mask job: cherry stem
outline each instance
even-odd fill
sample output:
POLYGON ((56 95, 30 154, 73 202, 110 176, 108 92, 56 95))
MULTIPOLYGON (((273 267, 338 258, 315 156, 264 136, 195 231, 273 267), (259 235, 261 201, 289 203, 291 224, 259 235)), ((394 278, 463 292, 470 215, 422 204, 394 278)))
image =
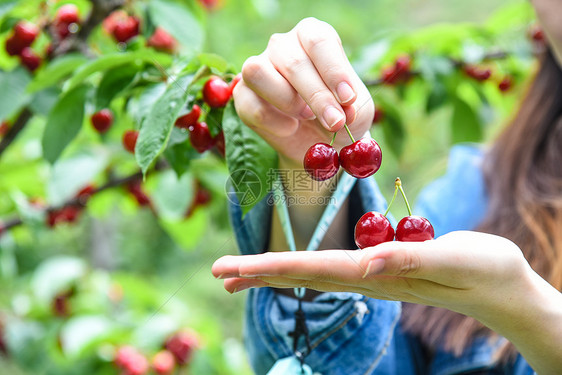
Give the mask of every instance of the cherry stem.
POLYGON ((398 185, 397 187, 395 183, 395 188, 393 196, 384 214, 385 218, 389 212, 392 205, 397 195, 398 189, 398 185))
POLYGON ((353 144, 354 142, 355 144, 355 140, 351 132, 350 131, 349 126, 348 128, 347 124, 344 124, 344 127, 348 134, 353 144))
POLYGON ((334 132, 333 136, 329 145, 332 146, 334 145, 332 144, 334 144, 337 133, 338 132, 334 132))
POLYGON ((408 212, 409 216, 413 215, 412 214, 411 208, 405 193, 402 187, 402 184, 400 178, 397 177, 395 181, 395 187, 400 190, 402 196, 406 205, 408 212))

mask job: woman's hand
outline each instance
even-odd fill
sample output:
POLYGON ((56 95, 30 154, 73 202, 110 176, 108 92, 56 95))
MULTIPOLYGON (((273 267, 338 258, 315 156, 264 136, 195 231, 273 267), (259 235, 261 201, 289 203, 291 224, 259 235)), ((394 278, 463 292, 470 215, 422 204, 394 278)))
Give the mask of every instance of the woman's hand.
POLYGON ((226 256, 216 261, 213 267, 213 273, 216 277, 225 279, 224 286, 231 293, 251 287, 269 286, 279 288, 304 287, 321 291, 344 291, 360 293, 373 298, 402 301, 444 307, 470 315, 477 315, 485 310, 493 310, 495 306, 521 293, 532 272, 518 247, 510 241, 501 237, 475 232, 461 231, 447 234, 435 240, 420 242, 389 242, 359 251, 341 250, 329 250, 313 252, 282 252, 245 256, 226 256))
POLYGON ((320 291, 343 291, 359 293, 373 298, 404 301, 447 308, 474 317, 512 342, 538 374, 557 374, 562 367, 562 357, 559 352, 562 347, 562 294, 533 271, 516 245, 503 237, 468 231, 450 232, 434 240, 422 242, 387 242, 371 248, 354 251, 342 250, 279 252, 242 256, 226 256, 216 260, 211 272, 218 278, 225 279, 224 286, 231 293, 254 287, 269 286, 279 288, 305 287, 320 291))
MULTIPOLYGON (((374 106, 368 90, 354 71, 346 56, 337 32, 328 24, 313 18, 308 18, 301 21, 290 32, 272 35, 265 51, 260 55, 251 57, 246 61, 242 69, 242 80, 236 87, 233 94, 238 114, 245 124, 252 128, 274 148, 278 151, 282 163, 287 166, 302 168, 302 160, 307 149, 316 142, 330 143, 333 132, 342 128, 347 123, 355 137, 359 138, 368 130, 372 122, 374 106)), ((341 131, 335 142, 336 150, 350 143, 348 135, 341 131)))

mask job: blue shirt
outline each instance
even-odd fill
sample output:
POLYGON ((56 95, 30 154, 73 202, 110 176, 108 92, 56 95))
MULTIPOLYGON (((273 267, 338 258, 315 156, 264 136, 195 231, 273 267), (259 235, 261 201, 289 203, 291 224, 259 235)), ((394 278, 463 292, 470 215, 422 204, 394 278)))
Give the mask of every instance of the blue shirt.
MULTIPOLYGON (((371 299, 356 293, 322 293, 312 301, 303 303, 310 335, 312 350, 305 360, 314 372, 326 375, 394 375, 427 374, 441 375, 456 374, 494 374, 525 375, 535 373, 520 355, 513 364, 500 366, 493 359, 496 348, 506 339, 501 338, 493 342, 484 338, 477 338, 459 358, 450 353, 438 351, 429 356, 416 339, 402 330, 400 324, 401 302, 371 299)), ((415 212, 429 220, 434 227, 436 237, 452 231, 474 229, 485 215, 487 206, 487 195, 481 167, 483 158, 482 149, 474 145, 459 145, 452 147, 446 174, 428 185, 418 196, 415 212)), ((249 290, 245 311, 245 344, 250 362, 256 374, 266 374, 276 360, 292 355, 292 337, 288 334, 294 329, 294 313, 297 308, 297 300, 277 293, 270 287, 249 290)), ((270 221, 272 210, 267 197, 242 218, 240 207, 235 204, 230 205, 230 217, 241 254, 255 254, 263 252, 268 246, 270 221)), ((384 212, 387 204, 373 178, 359 180, 353 193, 358 194, 362 212, 373 211, 384 212)))

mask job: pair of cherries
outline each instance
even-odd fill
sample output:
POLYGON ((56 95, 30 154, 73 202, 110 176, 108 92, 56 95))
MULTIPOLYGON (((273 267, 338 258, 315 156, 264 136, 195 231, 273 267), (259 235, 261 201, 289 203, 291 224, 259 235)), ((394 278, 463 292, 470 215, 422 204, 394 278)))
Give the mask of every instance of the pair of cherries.
POLYGON ((384 242, 389 242, 395 239, 398 241, 413 242, 431 240, 434 238, 434 229, 430 222, 425 218, 420 216, 412 215, 409 204, 399 178, 395 180, 395 190, 394 195, 384 215, 375 211, 365 213, 357 222, 355 228, 355 241, 357 246, 361 249, 374 246, 384 242), (409 215, 401 219, 397 225, 395 231, 386 216, 397 194, 398 189, 401 192, 408 210, 409 215))
POLYGON ((345 128, 353 143, 342 148, 339 155, 332 145, 335 139, 336 134, 335 132, 330 144, 322 143, 316 143, 308 149, 305 155, 303 163, 305 170, 313 180, 322 181, 332 178, 338 171, 340 166, 348 173, 354 177, 359 178, 365 178, 370 176, 377 172, 381 165, 382 159, 382 152, 380 147, 377 142, 370 138, 362 138, 355 141, 346 123, 345 128))

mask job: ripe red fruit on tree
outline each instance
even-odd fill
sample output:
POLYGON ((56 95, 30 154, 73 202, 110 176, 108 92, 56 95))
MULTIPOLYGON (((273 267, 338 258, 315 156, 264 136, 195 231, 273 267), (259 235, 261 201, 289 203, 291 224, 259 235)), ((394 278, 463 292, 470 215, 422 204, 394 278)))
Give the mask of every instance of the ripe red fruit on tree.
POLYGON ((155 354, 152 360, 152 367, 157 374, 162 375, 166 375, 171 374, 174 370, 176 363, 174 356, 170 351, 166 350, 162 350, 155 354))
POLYGON ((231 89, 228 84, 221 78, 217 76, 211 76, 204 85, 202 91, 203 95, 203 99, 210 107, 214 108, 218 108, 226 106, 231 96, 231 89))
POLYGON ((372 123, 374 124, 381 122, 384 118, 384 114, 385 115, 383 110, 377 107, 375 109, 372 123))
POLYGON ((202 153, 208 150, 214 146, 214 140, 212 136, 206 123, 204 122, 197 122, 194 126, 190 127, 190 142, 197 152, 202 153))
POLYGON ((96 187, 90 184, 83 188, 76 194, 76 198, 83 204, 86 204, 88 200, 96 191, 96 187))
POLYGON ((50 210, 47 214, 47 225, 52 228, 58 224, 66 222, 70 223, 75 221, 78 217, 81 211, 79 207, 70 205, 69 206, 65 206, 61 208, 57 209, 50 210))
POLYGON ((38 27, 33 24, 26 22, 18 22, 13 29, 13 34, 6 39, 5 46, 6 52, 11 56, 21 55, 22 51, 27 47, 31 46, 31 45, 38 35, 39 31, 38 27))
POLYGON ((112 34, 116 41, 123 43, 125 43, 131 39, 139 34, 139 25, 140 23, 139 19, 134 16, 128 16, 127 18, 116 21, 112 34))
POLYGON ((541 43, 545 42, 544 33, 542 29, 539 25, 535 24, 530 27, 528 31, 528 35, 533 41, 541 43))
POLYGON ((7 121, 3 121, 0 125, 0 137, 4 136, 9 130, 10 127, 8 122, 7 121))
POLYGON ((114 358, 114 362, 117 367, 123 369, 125 375, 142 375, 147 373, 149 369, 149 364, 146 358, 136 349, 130 346, 123 346, 118 349, 114 358))
POLYGON ((147 46, 150 46, 160 51, 171 53, 173 53, 177 46, 177 42, 167 31, 160 27, 157 27, 151 37, 147 41, 147 46))
POLYGON ((381 78, 382 82, 390 85, 403 82, 407 82, 411 76, 411 60, 409 56, 405 55, 398 57, 395 61, 394 66, 383 69, 381 78))
POLYGON ((122 140, 123 145, 126 150, 134 154, 135 150, 136 143, 138 138, 139 132, 135 130, 128 130, 124 132, 122 140))
POLYGON ((512 86, 513 82, 511 77, 506 75, 498 85, 499 90, 502 92, 506 92, 510 90, 512 86))
POLYGON ((175 126, 181 128, 188 129, 191 127, 196 125, 201 114, 201 109, 198 104, 194 104, 190 112, 178 118, 175 122, 175 126))
POLYGON ((104 133, 109 130, 113 122, 113 116, 112 111, 106 108, 94 113, 91 117, 91 122, 95 130, 100 133, 104 133))
POLYGON ((69 26, 74 23, 78 25, 80 21, 78 12, 78 8, 73 4, 65 4, 59 8, 55 16, 53 25, 57 34, 61 40, 65 38, 70 34, 69 26))
POLYGON ((173 335, 167 340, 165 344, 165 348, 171 352, 175 358, 178 364, 183 365, 190 361, 194 351, 198 346, 198 339, 194 333, 184 330, 178 332, 173 335))
POLYGON ((393 241, 395 232, 387 217, 378 212, 372 211, 366 213, 360 218, 356 224, 354 233, 356 245, 361 249, 377 245, 384 242, 393 241))
POLYGON ((324 143, 316 143, 308 149, 305 154, 303 163, 305 171, 309 174, 312 179, 319 181, 323 181, 331 178, 338 172, 340 164, 337 152, 331 145, 324 143))
POLYGON ((30 71, 32 72, 36 70, 41 64, 42 60, 41 57, 36 54, 35 53, 30 47, 26 47, 21 51, 20 58, 21 63, 30 71))
POLYGON ((365 178, 370 176, 377 172, 381 165, 382 161, 382 152, 380 147, 377 142, 370 138, 363 138, 342 148, 339 155, 339 160, 342 167, 349 174, 357 178, 365 178))
POLYGON ((222 4, 222 0, 199 0, 199 1, 207 10, 212 11, 218 9, 222 4))
POLYGON ((39 28, 35 25, 31 23, 25 22, 18 22, 14 27, 13 32, 14 30, 14 35, 19 42, 25 47, 27 47, 31 45, 37 37, 39 33, 39 28))
POLYGON ((225 157, 225 145, 224 132, 221 130, 214 138, 214 142, 216 147, 218 151, 222 157, 225 157))
POLYGON ((229 84, 230 90, 231 92, 231 96, 235 87, 242 78, 242 77, 241 73, 240 73, 236 75, 229 84))
POLYGON ((53 299, 51 308, 54 315, 60 317, 65 318, 70 316, 70 311, 69 298, 70 296, 68 292, 63 292, 65 293, 60 293, 56 295, 53 299))
POLYGON ((488 68, 481 68, 477 66, 473 65, 465 65, 463 68, 464 72, 470 77, 473 78, 478 81, 484 81, 491 77, 491 70, 488 68))
POLYGON ((409 242, 430 240, 434 238, 434 229, 430 222, 425 218, 420 216, 412 215, 411 216, 407 216, 400 220, 396 228, 396 241, 405 241, 409 242))
POLYGON ((151 202, 150 198, 142 189, 140 180, 134 180, 136 181, 132 181, 127 184, 127 189, 133 196, 137 202, 140 206, 150 206, 151 202))

